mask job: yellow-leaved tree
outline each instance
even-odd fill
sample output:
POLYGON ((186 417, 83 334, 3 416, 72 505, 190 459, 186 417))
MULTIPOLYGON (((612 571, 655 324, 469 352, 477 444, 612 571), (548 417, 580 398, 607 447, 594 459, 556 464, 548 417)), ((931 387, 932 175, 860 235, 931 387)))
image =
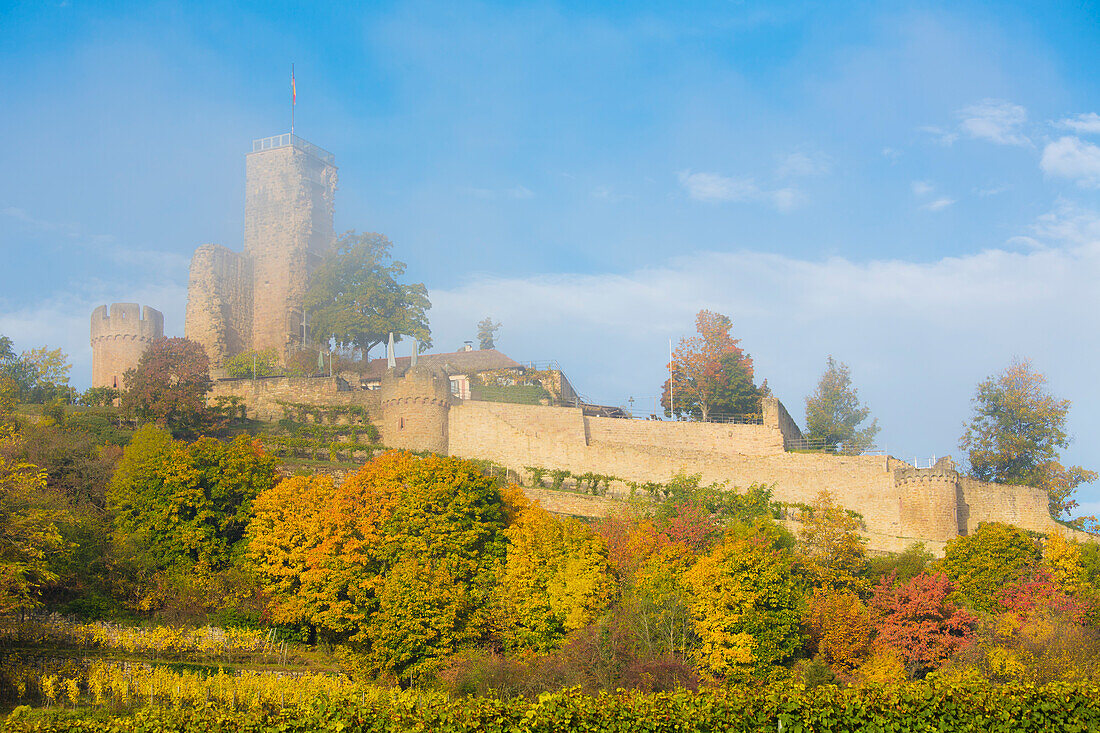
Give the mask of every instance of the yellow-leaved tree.
POLYGON ((699 664, 710 673, 727 679, 768 678, 774 671, 774 666, 792 658, 802 646, 801 620, 803 613, 803 588, 792 571, 793 559, 789 552, 753 539, 729 539, 698 560, 685 576, 691 595, 691 612, 699 644, 694 653, 699 664))
POLYGON ((258 569, 273 585, 282 614, 314 627, 325 639, 345 645, 370 674, 412 684, 429 678, 447 656, 488 640, 495 576, 505 557, 505 514, 500 491, 492 478, 483 475, 475 462, 435 455, 419 457, 407 452, 390 452, 375 458, 332 492, 324 480, 309 479, 278 485, 256 499, 257 514, 249 529, 251 552, 258 569), (303 518, 282 509, 282 501, 303 498, 317 502, 303 518))
POLYGON ((829 588, 817 588, 810 599, 807 623, 811 638, 818 652, 831 667, 839 672, 847 673, 859 666, 871 655, 872 648, 871 643, 874 632, 874 621, 870 610, 854 592, 829 588))
POLYGON ((50 497, 47 487, 45 471, 32 464, 6 457, 18 453, 20 437, 12 427, 0 427, 0 615, 32 608, 40 604, 40 592, 43 586, 57 577, 50 566, 50 560, 64 549, 65 543, 57 527, 63 511, 58 502, 50 497))
POLYGON ((608 607, 614 591, 606 543, 576 519, 555 517, 514 492, 510 496, 519 509, 514 521, 504 533, 508 541, 507 558, 498 587, 503 642, 507 650, 546 652, 557 646, 567 634, 589 625, 608 607))
POLYGON ((799 537, 804 552, 810 559, 810 573, 816 587, 830 587, 861 592, 869 588, 869 582, 861 576, 866 564, 866 539, 858 533, 861 523, 859 518, 837 503, 831 492, 823 491, 817 495, 810 511, 802 513, 799 537))
POLYGON ((277 600, 272 609, 272 620, 287 624, 310 623, 314 609, 310 607, 303 589, 303 577, 316 559, 317 550, 325 539, 335 489, 331 476, 296 476, 282 481, 258 497, 253 504, 254 517, 248 528, 248 555, 255 569, 265 581, 266 590, 277 600))

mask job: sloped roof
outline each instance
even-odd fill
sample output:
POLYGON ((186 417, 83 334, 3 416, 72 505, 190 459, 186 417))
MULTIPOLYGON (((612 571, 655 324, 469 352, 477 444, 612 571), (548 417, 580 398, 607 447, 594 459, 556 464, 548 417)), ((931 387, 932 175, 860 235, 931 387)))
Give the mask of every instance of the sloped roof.
MULTIPOLYGON (((422 365, 440 369, 449 374, 465 374, 500 369, 518 368, 523 365, 495 349, 486 349, 433 354, 422 354, 418 356, 418 366, 422 365)), ((362 373, 365 378, 381 378, 387 369, 387 360, 383 358, 371 359, 362 373)), ((411 365, 411 356, 396 357, 396 367, 399 372, 405 372, 411 365)))

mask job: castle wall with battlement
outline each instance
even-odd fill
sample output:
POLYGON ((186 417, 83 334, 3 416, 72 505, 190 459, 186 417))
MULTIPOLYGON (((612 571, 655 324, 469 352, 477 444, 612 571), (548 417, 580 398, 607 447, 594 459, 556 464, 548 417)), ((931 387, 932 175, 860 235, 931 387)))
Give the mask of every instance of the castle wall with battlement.
POLYGON ((92 312, 90 326, 90 342, 92 350, 92 387, 123 388, 125 371, 136 367, 143 353, 150 343, 164 336, 162 313, 148 306, 143 307, 135 303, 114 303, 109 308, 102 304, 92 312))
MULTIPOLYGON (((841 505, 862 515, 870 550, 900 552, 915 542, 923 542, 930 551, 941 555, 946 543, 961 534, 973 533, 980 522, 1005 522, 1044 534, 1060 529, 1079 539, 1096 541, 1094 537, 1063 528, 1049 517, 1046 493, 1029 487, 989 484, 962 477, 946 459, 930 469, 918 469, 898 459, 880 455, 848 456, 787 450, 788 445, 802 435, 778 399, 765 400, 762 425, 634 420, 585 416, 582 409, 452 399, 446 379, 421 368, 404 375, 388 374, 378 390, 363 390, 338 378, 234 380, 217 382, 214 394, 242 396, 251 416, 275 421, 284 415, 279 401, 320 405, 357 404, 366 407, 386 447, 433 451, 467 458, 487 460, 521 473, 529 466, 611 476, 625 482, 666 483, 678 474, 699 474, 704 483, 725 483, 731 490, 757 484, 770 485, 775 500, 789 504, 811 504, 822 491, 830 491, 841 505)), ((613 500, 532 488, 526 492, 549 510, 588 517, 609 511, 617 504, 613 500)))

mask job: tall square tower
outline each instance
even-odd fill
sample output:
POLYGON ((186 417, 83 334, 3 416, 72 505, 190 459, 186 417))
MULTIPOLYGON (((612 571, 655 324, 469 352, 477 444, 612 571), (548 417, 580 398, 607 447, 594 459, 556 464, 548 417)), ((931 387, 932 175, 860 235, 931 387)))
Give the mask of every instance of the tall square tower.
POLYGON ((301 345, 303 338, 303 301, 310 274, 332 249, 335 241, 333 216, 337 171, 332 154, 291 133, 253 141, 252 152, 246 156, 246 185, 244 254, 251 264, 252 278, 251 347, 257 350, 275 349, 282 360, 288 351, 301 345))

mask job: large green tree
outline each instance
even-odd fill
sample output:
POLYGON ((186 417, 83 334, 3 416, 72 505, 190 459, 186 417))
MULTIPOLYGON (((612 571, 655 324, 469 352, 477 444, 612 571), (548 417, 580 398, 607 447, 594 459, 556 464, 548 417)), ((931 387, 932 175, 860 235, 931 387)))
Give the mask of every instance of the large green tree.
POLYGON ((973 415, 958 445, 968 454, 972 476, 984 481, 1032 486, 1046 490, 1049 494, 1051 515, 1057 517, 1077 506, 1072 494, 1077 486, 1096 479, 1097 473, 1078 466, 1064 467, 1060 461, 1060 451, 1071 443, 1065 427, 1071 401, 1056 398, 1047 392, 1045 376, 1033 370, 1030 360, 1016 360, 1000 374, 991 376, 979 384, 973 402, 973 415))
POLYGON ((203 569, 218 570, 228 566, 234 545, 242 538, 251 515, 251 505, 256 496, 276 483, 275 459, 263 451, 258 443, 246 436, 240 436, 229 444, 206 437, 189 444, 173 441, 168 431, 149 425, 138 430, 127 447, 109 488, 108 498, 116 520, 116 531, 122 543, 132 548, 147 568, 155 571, 199 565, 203 569))
POLYGON ((374 346, 385 342, 391 332, 398 341, 403 335, 417 338, 422 351, 432 345, 426 312, 431 308, 426 288, 422 283, 405 284, 400 280, 405 272, 405 263, 391 259, 392 244, 385 236, 373 233, 361 234, 349 232, 339 239, 335 253, 323 262, 313 274, 303 303, 310 316, 310 329, 314 338, 321 341, 333 340, 338 346, 359 348, 366 355, 374 346))
POLYGON ((766 382, 759 387, 754 386, 753 360, 738 346, 739 340, 731 337, 732 322, 729 316, 703 309, 696 316, 697 336, 681 338, 669 365, 670 377, 664 384, 661 402, 666 414, 675 416, 684 415, 705 421, 717 417, 728 417, 760 413, 760 399, 768 394, 766 382))
POLYGON ((820 442, 829 449, 843 454, 856 455, 863 453, 871 447, 879 430, 876 418, 861 427, 870 415, 870 409, 860 403, 857 391, 852 385, 849 365, 836 360, 830 355, 827 359, 827 367, 813 394, 806 399, 806 439, 815 442, 820 442))

